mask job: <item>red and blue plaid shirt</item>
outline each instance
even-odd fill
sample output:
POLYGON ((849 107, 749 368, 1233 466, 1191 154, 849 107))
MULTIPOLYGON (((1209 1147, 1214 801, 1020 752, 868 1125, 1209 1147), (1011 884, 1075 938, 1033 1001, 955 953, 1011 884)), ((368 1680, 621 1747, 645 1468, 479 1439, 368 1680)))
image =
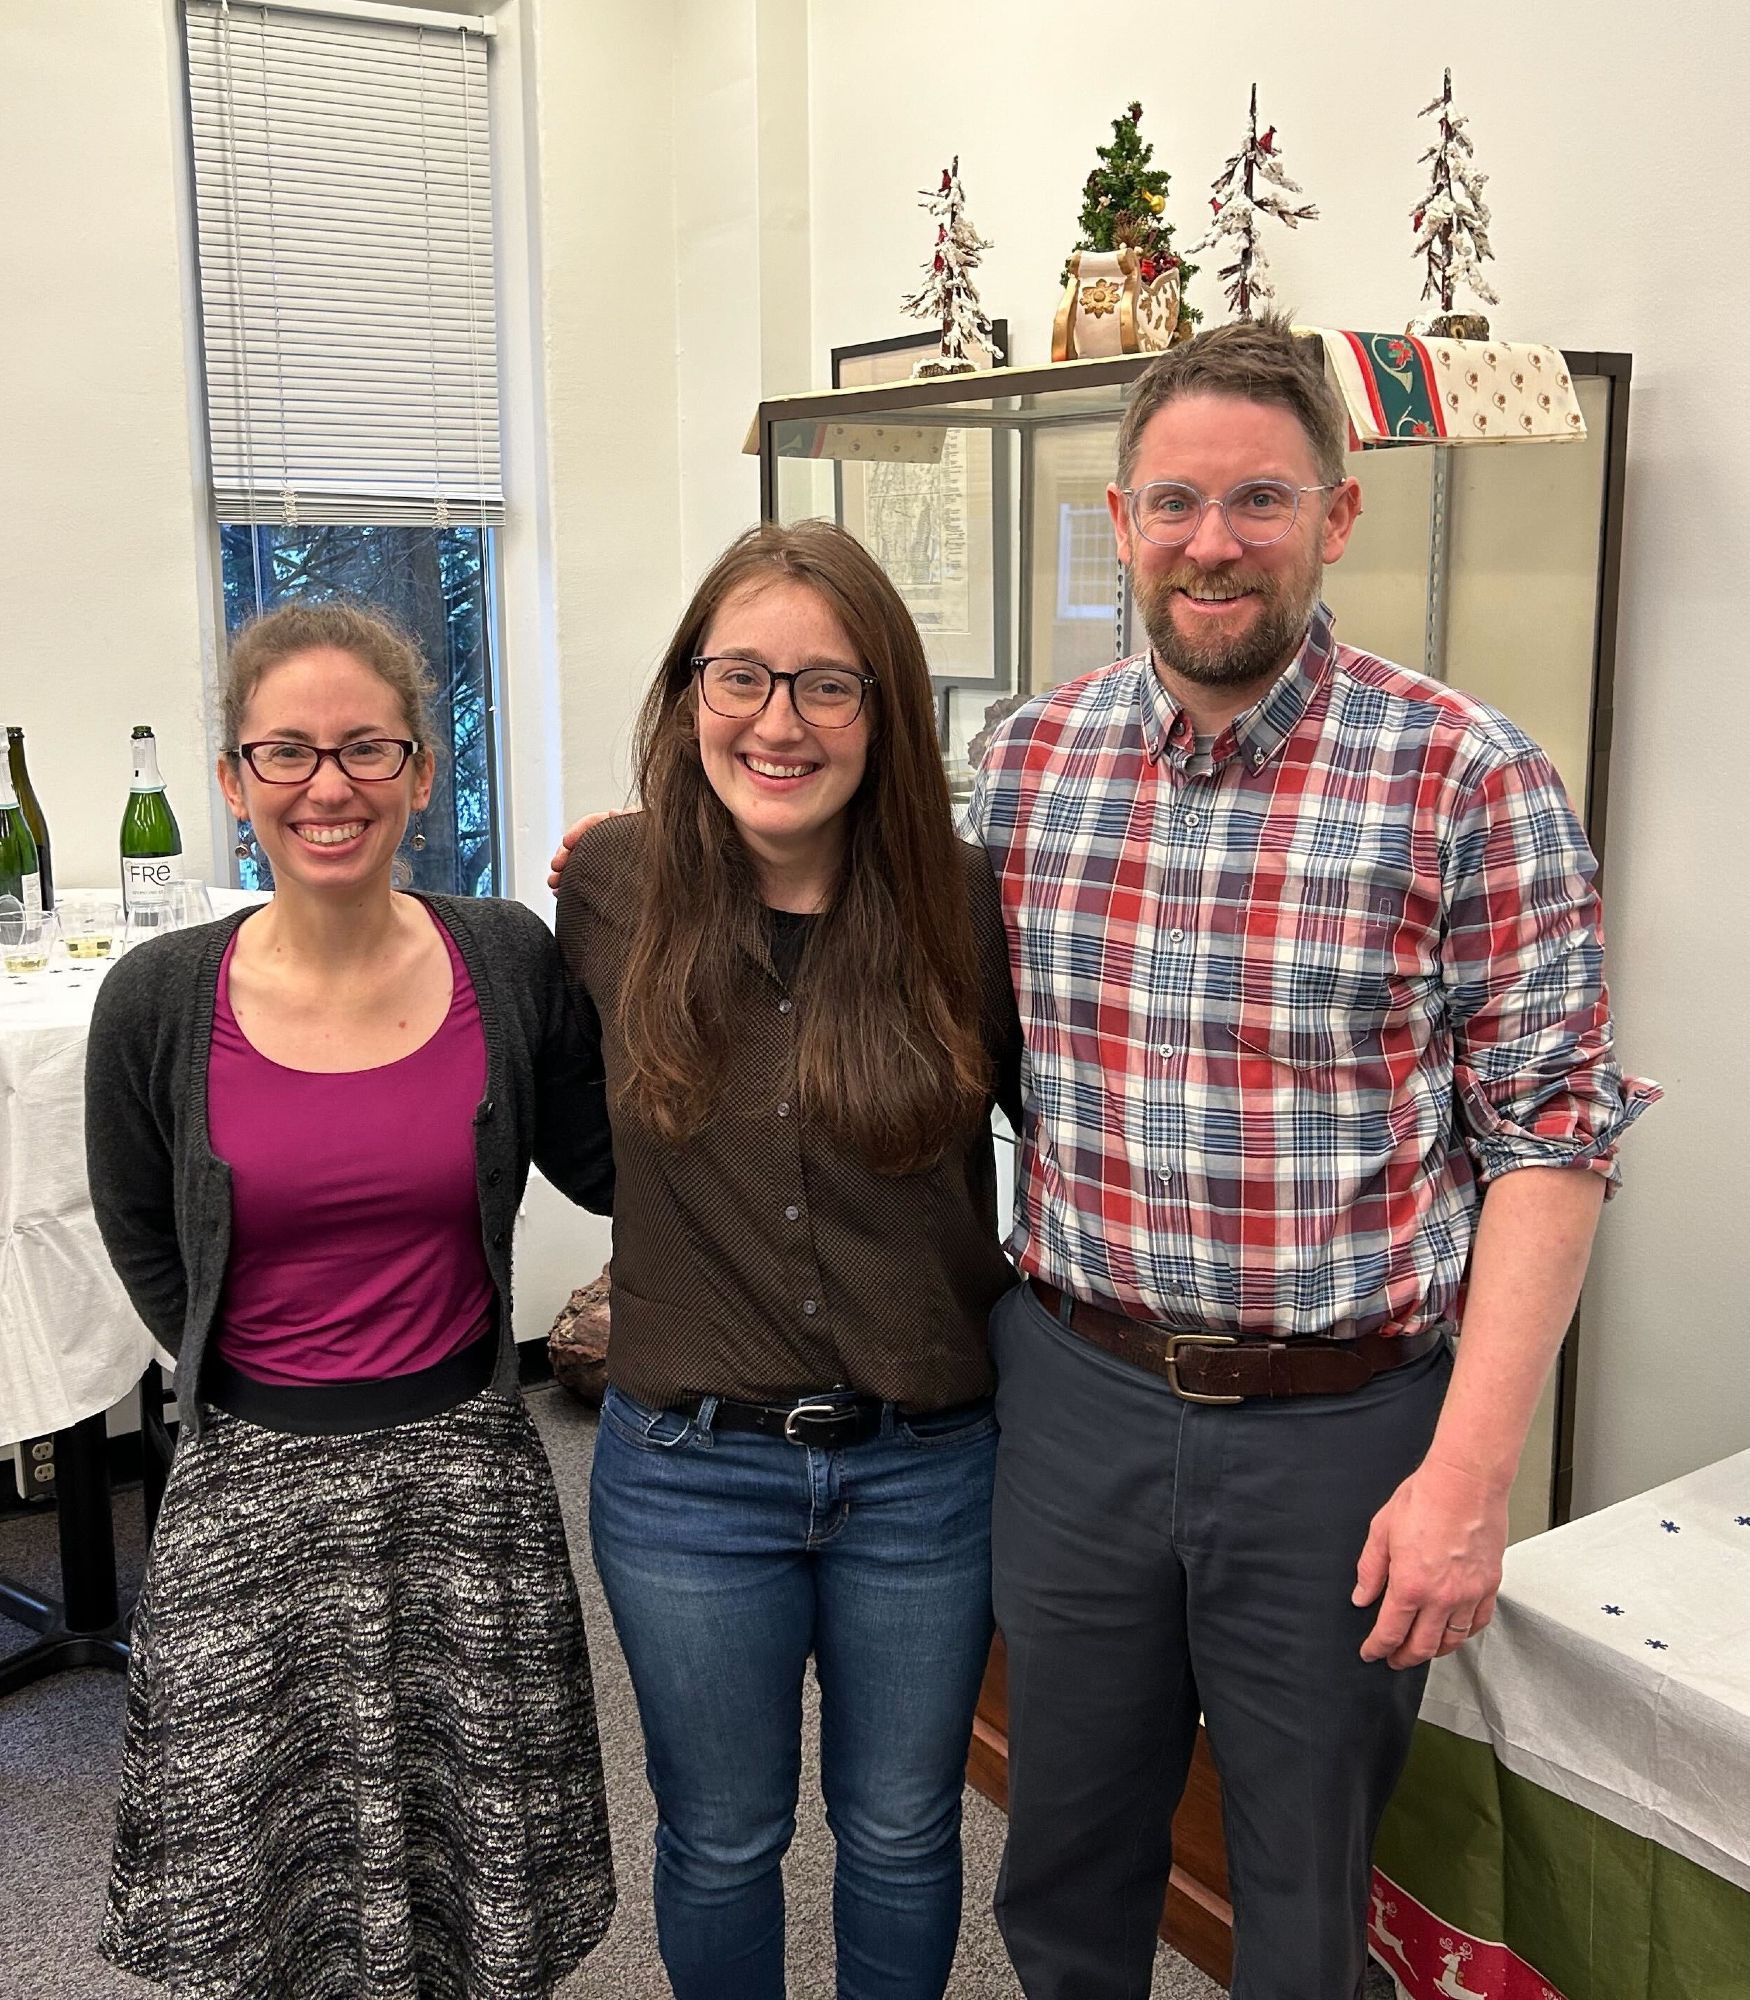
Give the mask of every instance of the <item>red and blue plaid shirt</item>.
POLYGON ((1400 1333, 1457 1321, 1482 1184, 1519 1166, 1578 1166, 1615 1179, 1616 1141, 1659 1090, 1623 1076, 1613 1057, 1595 862, 1558 777, 1539 748, 1495 710, 1432 679, 1338 644, 1322 605, 1294 662, 1253 708, 1204 745, 1142 655, 1056 688, 1009 717, 991 741, 968 812, 969 831, 987 846, 1001 889, 1026 1046, 1017 1223, 1011 1246, 1023 1268, 1076 1296, 1174 1326, 1253 1335, 1400 1333))

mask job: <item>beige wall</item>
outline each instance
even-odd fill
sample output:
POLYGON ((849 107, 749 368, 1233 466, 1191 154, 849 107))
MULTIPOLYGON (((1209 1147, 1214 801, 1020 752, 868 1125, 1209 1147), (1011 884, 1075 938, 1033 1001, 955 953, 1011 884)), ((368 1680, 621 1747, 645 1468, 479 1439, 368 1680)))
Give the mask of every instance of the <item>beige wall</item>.
MULTIPOLYGON (((1750 1245, 1741 1223, 1750 1190, 1739 1126, 1750 1091, 1750 1049, 1739 1025, 1750 975, 1750 789, 1742 769, 1734 640, 1750 558, 1750 502, 1738 466, 1750 428, 1750 388, 1723 351, 1750 313, 1744 228, 1693 180, 1696 147, 1734 127, 1750 38, 1743 15, 1691 0, 1652 13, 1628 4, 1474 5, 1460 34, 1445 16, 1381 22, 1360 12, 1268 1, 1243 15, 1162 5, 1065 10, 1044 0, 941 7, 915 0, 857 9, 822 0, 811 9, 813 288, 817 370, 830 345, 903 330, 896 303, 922 255, 927 225, 909 195, 958 150, 973 220, 994 243, 983 270, 986 307, 1009 318, 1018 360, 1044 360, 1061 259, 1074 237, 1081 182, 1126 100, 1140 96, 1159 162, 1175 174, 1170 210, 1187 245, 1207 215, 1206 187, 1237 140, 1251 81, 1323 222, 1271 242, 1282 298, 1306 320, 1389 329, 1417 308, 1406 220, 1428 131, 1414 119, 1450 62, 1494 204, 1501 331, 1635 355, 1608 868, 1611 972, 1623 1055, 1670 1091, 1626 1147, 1626 1193, 1606 1214, 1589 1294, 1577 1492, 1583 1508, 1602 1504, 1750 1443, 1750 1371, 1743 1362, 1750 1245)), ((1207 258, 1193 293, 1215 319, 1225 315, 1207 258)))

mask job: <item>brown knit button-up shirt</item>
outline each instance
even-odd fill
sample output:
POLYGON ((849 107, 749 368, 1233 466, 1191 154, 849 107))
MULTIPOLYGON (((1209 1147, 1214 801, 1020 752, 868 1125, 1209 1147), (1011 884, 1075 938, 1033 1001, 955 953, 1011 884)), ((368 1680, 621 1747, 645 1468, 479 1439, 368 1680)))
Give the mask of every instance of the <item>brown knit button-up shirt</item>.
MULTIPOLYGON (((595 827, 574 850, 559 892, 557 931, 566 966, 599 1010, 613 1127, 615 1186, 609 1379, 628 1394, 659 1407, 707 1394, 769 1402, 842 1385, 922 1412, 970 1401, 993 1387, 984 1333, 990 1308, 1015 1277, 999 1243, 993 1150, 987 1117, 953 1140, 936 1166, 909 1176, 880 1175, 801 1109, 797 1088, 796 1036, 805 996, 791 992, 771 962, 748 961, 741 1030, 709 1125, 685 1146, 672 1147, 617 1108, 627 1060, 619 1028, 621 990, 640 896, 637 816, 620 816, 595 827)), ((982 848, 962 848, 978 946, 986 1041, 1005 1101, 1018 1072, 1019 1034, 997 891, 982 848)))

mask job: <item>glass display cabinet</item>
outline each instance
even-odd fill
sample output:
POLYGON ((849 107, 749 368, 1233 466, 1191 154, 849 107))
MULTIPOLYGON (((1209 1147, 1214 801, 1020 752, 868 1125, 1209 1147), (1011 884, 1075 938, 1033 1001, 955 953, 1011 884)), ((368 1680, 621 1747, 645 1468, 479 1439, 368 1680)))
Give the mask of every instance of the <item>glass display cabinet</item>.
MULTIPOLYGON (((823 392, 761 403, 748 447, 759 451, 762 518, 784 522, 821 515, 849 526, 885 566, 918 619, 935 680, 942 751, 954 796, 964 798, 989 725, 1029 696, 1123 656, 1137 646, 1126 579, 1117 562, 1105 498, 1126 391, 1151 357, 1128 356, 823 392)), ((1411 443, 1372 445, 1351 456, 1365 508, 1343 559, 1327 572, 1324 591, 1346 640, 1479 695, 1524 727, 1550 754, 1603 856, 1630 368, 1626 354, 1566 353, 1587 428, 1583 439, 1462 445, 1411 443)), ((1511 1512, 1516 1537, 1567 1518, 1571 1493, 1578 1340, 1571 1336, 1528 1445, 1511 1512)))

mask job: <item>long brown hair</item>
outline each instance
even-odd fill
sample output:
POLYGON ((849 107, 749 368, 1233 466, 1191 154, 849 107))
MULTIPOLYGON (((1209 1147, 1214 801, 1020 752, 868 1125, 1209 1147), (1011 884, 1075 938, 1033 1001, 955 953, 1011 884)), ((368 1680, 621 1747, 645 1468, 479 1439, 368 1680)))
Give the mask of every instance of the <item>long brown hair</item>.
POLYGON ((619 1096, 628 1110, 672 1143, 683 1143, 709 1120, 744 1002, 747 955, 763 953, 766 920, 753 861, 700 762, 693 662, 721 605, 741 588, 785 581, 806 585, 833 611, 877 685, 870 693, 871 729, 865 775, 850 804, 842 874, 828 906, 812 926, 799 969, 798 1091, 802 1106, 886 1174, 918 1171, 938 1158, 949 1138, 981 1113, 989 1086, 966 879, 935 736, 933 698, 924 651, 911 616, 884 572, 850 534, 826 521, 752 528, 726 549, 700 583, 675 632, 638 718, 637 761, 642 807, 643 893, 627 968, 620 1022, 629 1068, 619 1096))

